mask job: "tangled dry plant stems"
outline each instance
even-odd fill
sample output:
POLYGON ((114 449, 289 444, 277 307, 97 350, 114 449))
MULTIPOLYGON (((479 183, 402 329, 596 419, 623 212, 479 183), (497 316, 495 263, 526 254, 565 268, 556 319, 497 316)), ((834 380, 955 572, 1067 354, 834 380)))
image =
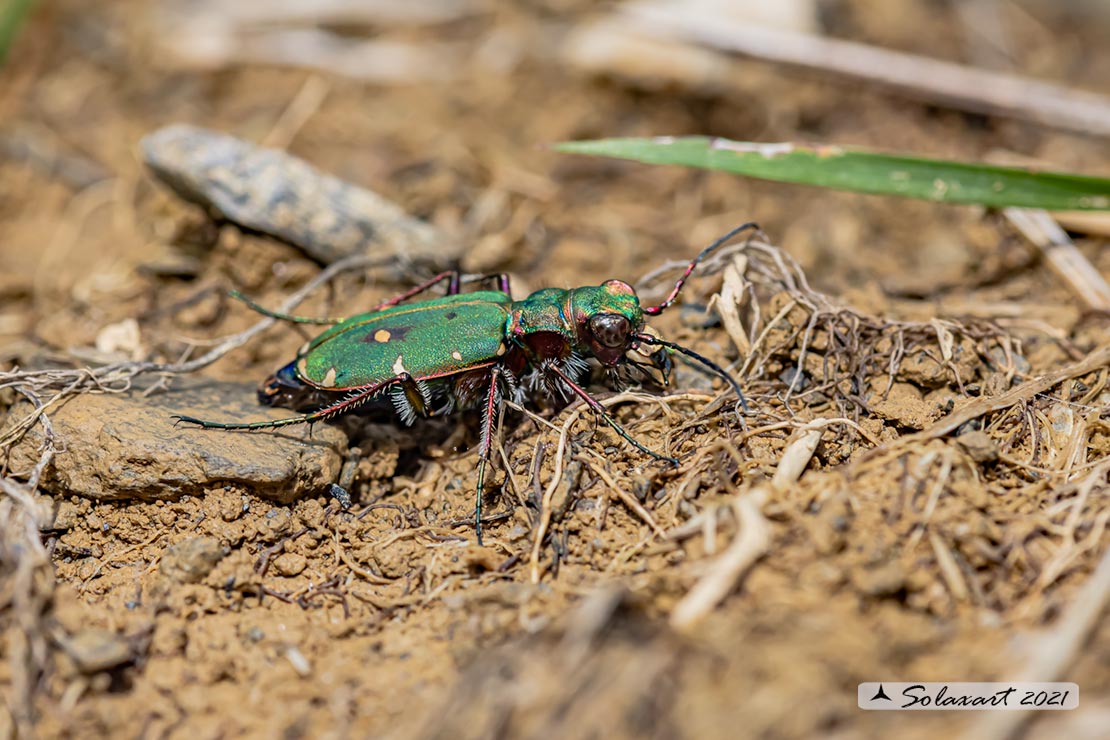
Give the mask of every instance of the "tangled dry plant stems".
MULTIPOLYGON (((38 462, 25 484, 0 475, 0 539, 0 623, 5 623, 3 633, 11 678, 11 694, 5 702, 15 733, 22 737, 33 737, 33 701, 35 688, 47 661, 48 639, 44 621, 50 607, 54 586, 53 569, 39 533, 47 523, 48 514, 34 496, 40 477, 55 453, 54 435, 48 417, 42 416, 45 431, 43 448, 38 462)), ((17 389, 37 407, 42 407, 36 395, 25 389, 17 389)))
MULTIPOLYGON (((946 534, 931 523, 939 508, 951 498, 969 467, 966 457, 954 448, 931 449, 927 443, 981 424, 1000 449, 1003 465, 974 474, 974 485, 998 491, 1046 477, 1055 487, 1045 510, 1027 515, 1031 521, 1021 531, 1040 526, 1053 535, 1054 544, 1042 543, 1048 555, 1035 558, 1018 532, 1006 538, 1000 551, 1037 571, 1023 601, 1030 606, 1046 590, 1102 548, 1110 509, 1107 505, 1107 465, 1087 462, 1094 436, 1107 428, 1099 416, 1110 364, 1110 349, 1103 348, 1060 370, 1022 381, 1021 343, 990 322, 939 320, 912 322, 875 317, 838 304, 810 288, 803 272, 791 258, 770 245, 752 242, 722 252, 709 266, 724 270, 723 287, 714 300, 723 324, 743 358, 741 370, 752 385, 774 384, 773 371, 787 366, 775 395, 782 405, 777 414, 769 403, 758 410, 768 421, 742 435, 746 438, 803 426, 801 420, 823 412, 849 417, 838 421, 863 433, 856 421, 869 409, 868 389, 881 395, 902 379, 935 384, 941 375, 964 395, 971 370, 982 385, 1007 390, 981 398, 965 399, 963 405, 920 432, 900 435, 883 445, 866 433, 874 448, 838 471, 847 490, 874 475, 887 476, 900 466, 913 472, 901 487, 928 485, 914 509, 895 508, 899 517, 910 516, 913 523, 904 545, 911 552, 924 537, 953 600, 984 599, 984 587, 953 552, 946 534), (798 369, 822 368, 811 375, 826 379, 810 390, 797 388, 798 369), (970 349, 979 362, 974 365, 959 357, 970 349), (1094 375, 1093 381, 1067 387, 1069 381, 1094 375), (918 355, 908 373, 902 366, 914 353, 918 355), (922 354, 932 363, 931 373, 920 363, 922 354), (1065 397, 1045 394, 1059 388, 1065 397), (1071 422, 1060 432, 1061 417, 1071 422)), ((672 614, 672 624, 685 628, 696 623, 727 593, 760 555, 759 525, 740 526, 732 545, 672 614)), ((673 539, 703 527, 708 541, 719 517, 702 513, 670 531, 673 539)), ((780 459, 774 480, 796 480, 802 471, 789 462, 791 450, 801 451, 804 437, 788 447, 780 459)), ((807 464, 822 435, 810 429, 804 459, 807 464)), ((747 492, 734 499, 734 508, 751 496, 747 492)))

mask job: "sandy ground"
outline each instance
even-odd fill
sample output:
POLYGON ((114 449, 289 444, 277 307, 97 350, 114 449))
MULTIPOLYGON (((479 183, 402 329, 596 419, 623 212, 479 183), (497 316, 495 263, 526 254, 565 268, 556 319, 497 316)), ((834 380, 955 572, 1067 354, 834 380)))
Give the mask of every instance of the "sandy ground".
MULTIPOLYGON (((168 31, 147 2, 45 3, 19 40, 0 86, 0 371, 195 357, 258 318, 222 295, 234 287, 273 307, 321 271, 297 248, 209 220, 142 170, 137 141, 158 127, 181 120, 284 148, 330 173, 378 192, 465 244, 463 270, 510 272, 517 292, 625 278, 653 300, 665 295, 670 275, 636 283, 667 260, 685 260, 727 228, 754 218, 767 234, 697 278, 655 328, 739 375, 752 412, 740 418, 722 384, 679 362, 670 389, 598 394, 644 445, 680 458, 676 468, 654 464, 581 408, 545 404, 506 413, 495 456, 483 546, 472 531, 478 419, 468 413, 407 428, 366 417, 271 438, 174 428, 168 417, 193 381, 216 383, 205 403, 227 418, 264 418, 251 389, 291 357, 312 330, 278 325, 191 377, 126 390, 116 384, 48 410, 62 439, 38 499, 40 546, 17 541, 29 500, 7 493, 0 561, 1 737, 752 737, 1007 736, 980 714, 862 712, 855 707, 856 683, 873 680, 1073 680, 1082 686, 1081 710, 1036 718, 1030 736, 1097 736, 1110 711, 1110 634, 1103 622, 1088 640, 1051 646, 1091 596, 1084 591, 1109 541, 1106 317, 1089 316, 999 217, 978 210, 826 192, 702 173, 556 155, 545 143, 601 136, 708 133, 743 140, 816 140, 976 159, 999 147, 1093 174, 1108 168, 1101 141, 925 106, 744 61, 727 91, 584 73, 565 57, 565 39, 601 12, 585 3, 487 3, 459 20, 342 29, 462 54, 449 79, 375 83, 251 63, 196 71, 170 56, 168 31), (362 450, 349 510, 327 495, 350 446, 362 450), (173 484, 134 484, 142 471, 160 480, 185 470, 173 484), (220 473, 214 458, 241 459, 235 476, 220 473)), ((1019 71, 1110 93, 1104 26, 1042 9, 1008 11, 1019 71)), ((826 22, 838 35, 961 61, 967 57, 957 17, 935 3, 856 2, 827 3, 826 22)), ((298 312, 327 316, 367 308, 427 276, 390 269, 347 273, 309 297, 298 312)), ((26 480, 46 438, 38 425, 9 451, 8 468, 26 480)), ((0 428, 9 429, 30 407, 13 389, 0 387, 0 428)), ((1081 249, 1105 275, 1110 263, 1099 239, 1076 236, 1081 249)))

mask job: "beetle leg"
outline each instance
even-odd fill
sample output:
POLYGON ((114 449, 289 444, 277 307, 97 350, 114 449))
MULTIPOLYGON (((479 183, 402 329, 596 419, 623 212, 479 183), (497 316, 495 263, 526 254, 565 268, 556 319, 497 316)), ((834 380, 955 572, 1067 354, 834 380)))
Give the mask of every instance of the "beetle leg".
POLYGON ((208 421, 188 416, 178 415, 173 417, 176 421, 195 425, 209 429, 234 430, 261 430, 301 424, 310 424, 328 419, 351 410, 364 403, 384 389, 409 382, 412 376, 405 373, 375 384, 352 389, 349 395, 335 403, 311 413, 281 419, 256 422, 244 422, 229 423, 208 421))
POLYGON ((548 365, 548 370, 555 374, 558 378, 587 404, 594 412, 623 438, 642 452, 657 460, 668 462, 672 464, 678 464, 678 459, 662 455, 649 449, 629 434, 605 408, 584 389, 578 385, 560 368, 556 364, 548 365))
POLYGON ((394 386, 390 390, 391 399, 398 417, 407 426, 411 426, 418 416, 427 416, 429 403, 431 398, 431 392, 426 382, 419 379, 412 379, 394 386))
POLYGON ((392 298, 385 301, 370 309, 369 312, 379 311, 400 304, 400 303, 428 290, 434 286, 444 281, 448 281, 447 295, 453 295, 460 292, 461 275, 456 269, 442 272, 422 283, 392 298))
MULTIPOLYGON (((448 281, 447 295, 453 295, 460 292, 460 273, 456 271, 445 271, 401 294, 387 300, 370 309, 370 312, 382 310, 396 305, 421 293, 426 291, 441 282, 448 281)), ((230 290, 227 295, 242 302, 254 311, 268 317, 293 323, 305 324, 328 325, 340 323, 346 319, 342 317, 306 317, 270 310, 253 301, 237 290, 230 290)))
POLYGON ((474 283, 482 283, 490 281, 496 281, 496 289, 500 292, 510 295, 510 279, 508 273, 492 273, 483 275, 473 280, 474 283))
POLYGON ((483 414, 479 451, 478 476, 475 515, 475 527, 478 545, 482 545, 481 511, 485 472, 491 454, 494 431, 494 419, 500 405, 499 378, 503 371, 500 366, 494 365, 491 369, 489 376, 489 388, 483 414))
POLYGON ((322 318, 298 316, 268 309, 253 301, 237 290, 229 290, 228 295, 232 298, 240 301, 255 312, 268 317, 292 323, 326 325, 341 323, 345 318, 322 318))
MULTIPOLYGON (((385 309, 394 306, 419 294, 442 282, 447 281, 448 285, 445 295, 455 295, 461 293, 462 279, 460 272, 456 270, 443 272, 403 293, 380 304, 370 310, 371 312, 385 309)), ((510 294, 510 280, 507 273, 496 273, 481 276, 471 282, 479 283, 491 280, 496 280, 498 290, 506 294, 510 294)))
MULTIPOLYGON (((461 292, 461 274, 456 270, 442 272, 420 284, 371 308, 368 312, 374 312, 395 306, 428 290, 441 282, 448 281, 446 295, 455 295, 461 292)), ((331 325, 342 323, 347 317, 307 317, 271 310, 257 303, 237 290, 228 290, 228 296, 243 303, 252 310, 264 316, 292 323, 318 325, 331 325)), ((510 285, 508 273, 499 273, 481 276, 474 282, 483 282, 489 280, 497 280, 497 290, 510 295, 510 285)))

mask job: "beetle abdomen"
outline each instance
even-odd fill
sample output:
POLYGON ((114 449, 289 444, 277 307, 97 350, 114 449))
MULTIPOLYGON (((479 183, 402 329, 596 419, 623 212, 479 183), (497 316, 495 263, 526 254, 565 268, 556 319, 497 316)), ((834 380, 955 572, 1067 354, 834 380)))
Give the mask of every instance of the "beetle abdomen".
POLYGON ((328 395, 313 387, 302 382, 297 376, 295 366, 296 360, 282 367, 260 385, 257 395, 260 403, 264 405, 302 410, 318 407, 327 401, 328 395))

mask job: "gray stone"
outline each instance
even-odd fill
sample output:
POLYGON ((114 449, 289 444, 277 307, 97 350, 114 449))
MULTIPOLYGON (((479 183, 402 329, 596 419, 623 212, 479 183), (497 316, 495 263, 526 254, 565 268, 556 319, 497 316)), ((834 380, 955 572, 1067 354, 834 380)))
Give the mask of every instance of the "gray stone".
POLYGON ((271 235, 299 247, 315 259, 326 264, 354 254, 394 255, 408 262, 421 262, 441 269, 460 255, 462 243, 447 238, 432 225, 408 215, 397 205, 375 193, 317 170, 305 161, 278 150, 263 148, 224 133, 178 123, 158 130, 140 141, 145 163, 155 175, 185 199, 214 210, 236 224, 271 235))

